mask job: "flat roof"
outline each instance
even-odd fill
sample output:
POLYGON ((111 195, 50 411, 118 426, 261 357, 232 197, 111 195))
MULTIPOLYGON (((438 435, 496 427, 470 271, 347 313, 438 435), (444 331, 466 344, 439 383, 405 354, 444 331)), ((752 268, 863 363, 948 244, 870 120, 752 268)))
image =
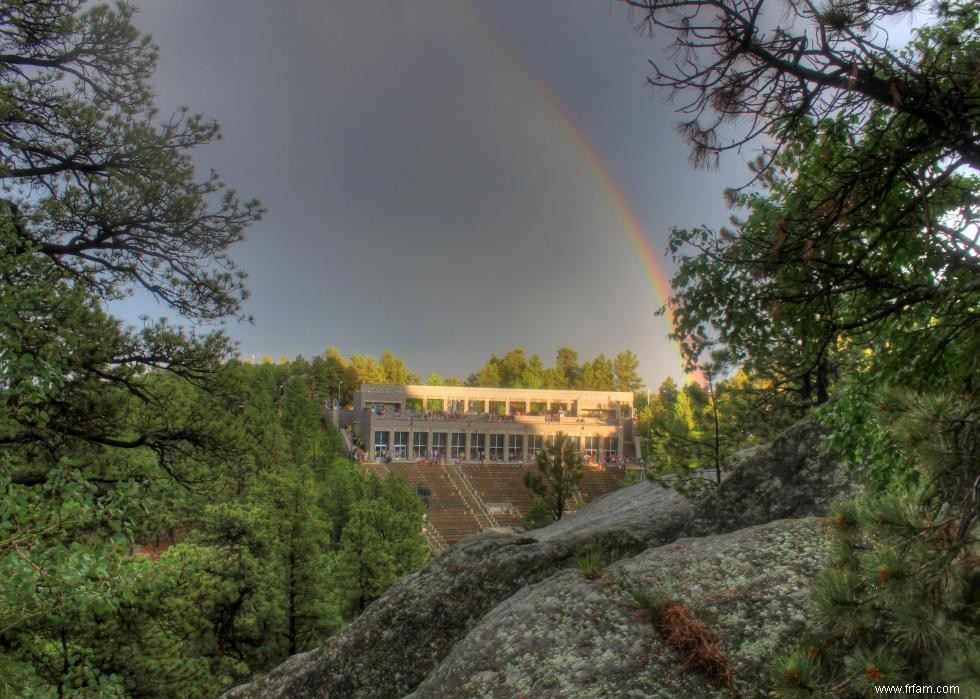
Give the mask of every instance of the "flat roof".
POLYGON ((634 393, 617 391, 591 391, 575 389, 540 389, 422 385, 382 384, 362 384, 360 391, 363 397, 370 395, 381 396, 409 396, 415 395, 428 396, 435 393, 447 396, 481 398, 491 398, 495 396, 532 399, 536 398, 567 399, 583 398, 596 400, 600 399, 615 400, 632 403, 634 393))

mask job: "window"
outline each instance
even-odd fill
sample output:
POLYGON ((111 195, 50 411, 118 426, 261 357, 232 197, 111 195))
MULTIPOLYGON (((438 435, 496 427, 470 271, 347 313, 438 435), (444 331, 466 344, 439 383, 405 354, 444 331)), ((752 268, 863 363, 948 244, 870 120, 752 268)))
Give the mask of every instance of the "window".
POLYGON ((412 454, 414 459, 426 458, 428 456, 427 439, 428 435, 424 432, 413 432, 412 449, 412 454))
POLYGON ((589 460, 594 461, 598 459, 600 448, 600 436, 587 436, 585 439, 585 449, 584 454, 589 460))
POLYGON ((452 433, 451 440, 452 438, 451 457, 454 459, 466 459, 466 433, 452 433))
POLYGON ((463 413, 465 409, 465 401, 461 399, 448 399, 447 410, 450 414, 459 415, 463 413))
POLYGON ((408 431, 395 431, 393 435, 393 447, 394 457, 398 459, 407 459, 408 431))
POLYGON ((551 406, 551 413, 568 413, 568 404, 564 402, 553 402, 551 406))
POLYGON ((489 457, 491 461, 504 461, 504 452, 505 434, 490 434, 490 442, 489 457))
POLYGON ((537 453, 543 449, 544 438, 540 435, 528 435, 528 459, 533 460, 536 456, 537 453))
POLYGON ((508 436, 508 461, 519 462, 523 460, 523 435, 512 434, 508 436))
POLYGON ((582 438, 578 436, 566 436, 566 442, 571 444, 575 452, 580 452, 582 447, 582 438))
POLYGON ((604 443, 604 455, 607 460, 618 456, 618 438, 614 436, 605 438, 604 443))
POLYGON ((375 431, 374 448, 374 452, 376 457, 384 456, 388 451, 390 447, 389 439, 391 434, 387 431, 375 431))
POLYGON ((485 434, 474 433, 470 435, 470 459, 476 461, 482 461, 485 456, 485 434))
POLYGON ((546 412, 547 408, 546 402, 532 401, 531 400, 530 405, 529 415, 542 415, 546 412))
POLYGON ((431 443, 432 456, 436 458, 445 457, 447 454, 447 433, 433 433, 432 436, 432 445, 431 443))
POLYGON ((511 400, 509 406, 510 410, 509 411, 510 415, 524 415, 527 411, 527 405, 526 401, 517 401, 511 400))

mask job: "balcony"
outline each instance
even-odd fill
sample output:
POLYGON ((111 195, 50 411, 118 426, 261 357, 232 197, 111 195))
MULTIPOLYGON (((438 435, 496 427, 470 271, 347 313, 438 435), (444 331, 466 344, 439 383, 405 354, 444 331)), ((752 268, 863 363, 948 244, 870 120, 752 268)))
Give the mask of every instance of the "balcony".
POLYGON ((608 425, 606 426, 618 426, 622 421, 615 417, 580 417, 573 415, 546 414, 542 415, 499 415, 488 413, 442 413, 406 411, 402 412, 375 412, 372 417, 377 420, 416 424, 421 423, 472 423, 491 424, 500 423, 523 424, 556 424, 572 427, 608 425))

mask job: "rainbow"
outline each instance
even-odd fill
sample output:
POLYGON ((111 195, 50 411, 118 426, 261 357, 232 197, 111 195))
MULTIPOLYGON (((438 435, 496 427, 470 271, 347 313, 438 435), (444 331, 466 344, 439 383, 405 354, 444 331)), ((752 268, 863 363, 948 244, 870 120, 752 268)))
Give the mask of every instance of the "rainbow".
MULTIPOLYGON (((489 18, 480 13, 473 3, 465 3, 477 24, 491 40, 516 67, 518 72, 554 118, 574 145, 576 150, 584 159, 597 185, 627 233, 632 244, 639 254, 645 274, 656 297, 666 308, 663 318, 668 335, 673 333, 675 327, 673 316, 667 302, 671 294, 670 283, 661 263, 661 256, 654 250, 649 237, 601 154, 551 89, 535 72, 522 55, 519 50, 489 18)), ((675 347, 680 370, 684 372, 686 363, 679 342, 675 347)), ((704 377, 699 370, 687 375, 693 380, 705 386, 704 377)))

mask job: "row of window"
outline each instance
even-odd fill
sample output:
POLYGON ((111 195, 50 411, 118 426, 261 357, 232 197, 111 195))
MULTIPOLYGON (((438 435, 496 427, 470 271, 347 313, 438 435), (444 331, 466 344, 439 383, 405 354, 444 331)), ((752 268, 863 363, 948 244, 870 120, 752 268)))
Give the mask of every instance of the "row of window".
MULTIPOLYGON (((426 458, 433 455, 444 456, 455 459, 481 460, 485 458, 498 461, 523 461, 524 435, 514 434, 489 434, 489 447, 486 443, 487 434, 470 432, 468 444, 466 432, 445 433, 432 432, 432 445, 428 444, 428 432, 414 432, 409 446, 409 431, 375 431, 374 454, 379 457, 389 453, 395 458, 406 459, 410 453, 413 458, 426 458), (451 439, 447 452, 447 437, 451 439)), ((612 436, 603 438, 599 436, 586 436, 584 440, 584 450, 581 437, 568 437, 578 451, 582 451, 584 456, 594 459, 615 457, 618 453, 618 437, 612 436)), ((551 445, 553 438, 540 435, 527 435, 527 459, 533 459, 546 443, 551 445)))

